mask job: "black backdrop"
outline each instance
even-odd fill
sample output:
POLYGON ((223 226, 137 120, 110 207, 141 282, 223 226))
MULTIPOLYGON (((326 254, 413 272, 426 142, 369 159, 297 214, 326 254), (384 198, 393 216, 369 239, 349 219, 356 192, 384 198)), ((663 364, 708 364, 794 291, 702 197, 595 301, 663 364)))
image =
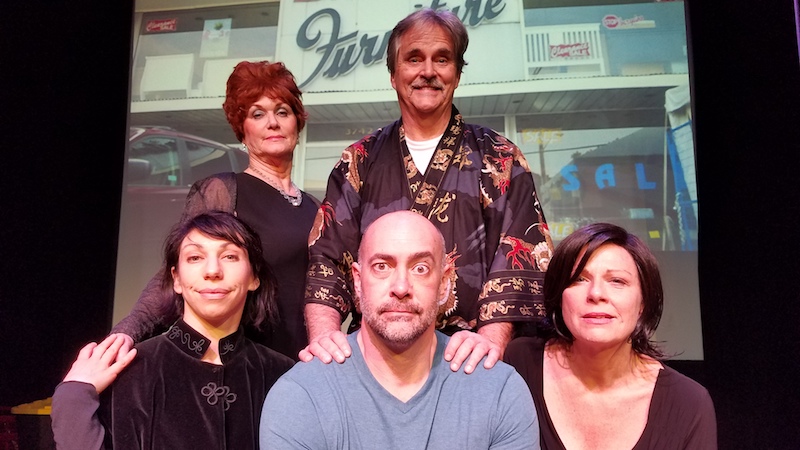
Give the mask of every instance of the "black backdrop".
MULTIPOLYGON (((0 37, 0 262, 0 407, 47 398, 83 343, 103 337, 110 327, 119 201, 125 139, 132 0, 89 0, 80 2, 29 0, 22 6, 13 1, 0 5, 3 18, 0 37)), ((800 376, 800 247, 796 233, 800 216, 800 188, 796 179, 800 132, 799 112, 800 71, 792 0, 715 2, 688 0, 693 68, 700 218, 699 270, 705 361, 691 370, 708 386, 717 408, 721 448, 766 449, 800 448, 798 380, 800 376)))

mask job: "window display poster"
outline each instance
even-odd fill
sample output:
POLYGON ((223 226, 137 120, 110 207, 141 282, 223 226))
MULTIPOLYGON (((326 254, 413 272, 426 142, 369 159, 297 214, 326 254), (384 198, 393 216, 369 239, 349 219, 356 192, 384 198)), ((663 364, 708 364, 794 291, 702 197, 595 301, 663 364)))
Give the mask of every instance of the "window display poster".
POLYGON ((205 20, 200 50, 200 57, 205 58, 226 57, 228 56, 232 19, 226 18, 224 19, 219 19, 205 20))

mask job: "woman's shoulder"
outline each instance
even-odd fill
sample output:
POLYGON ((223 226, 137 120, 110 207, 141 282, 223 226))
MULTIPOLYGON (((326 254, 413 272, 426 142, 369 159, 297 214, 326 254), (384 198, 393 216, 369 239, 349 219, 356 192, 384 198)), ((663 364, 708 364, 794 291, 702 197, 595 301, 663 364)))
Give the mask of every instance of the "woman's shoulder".
POLYGON ((707 390, 699 383, 664 364, 659 374, 651 402, 647 427, 639 442, 635 448, 693 448, 716 449, 716 417, 713 402, 707 390))
POLYGON ((301 191, 303 196, 307 199, 309 200, 318 208, 320 207, 322 203, 318 198, 311 194, 305 191, 301 191))
POLYGON ((197 181, 193 184, 187 196, 181 221, 188 217, 192 217, 200 213, 211 210, 220 210, 233 212, 237 191, 236 173, 231 172, 219 173, 197 181))
POLYGON ((160 359, 165 357, 164 354, 170 352, 173 346, 169 344, 169 340, 164 332, 163 334, 156 335, 136 344, 135 346, 137 353, 132 364, 125 370, 128 371, 135 366, 137 370, 141 370, 141 367, 145 362, 149 364, 160 359))
POLYGON ((542 357, 544 352, 546 341, 537 337, 529 337, 518 337, 511 340, 507 346, 502 359, 507 363, 513 366, 519 371, 525 366, 537 366, 541 365, 542 357))
POLYGON ((272 367, 277 371, 282 373, 287 371, 295 365, 296 361, 289 357, 273 349, 249 339, 245 339, 244 341, 248 347, 248 354, 247 359, 252 360, 254 354, 261 361, 262 365, 272 367))
POLYGON ((666 363, 662 363, 663 367, 659 374, 656 385, 659 388, 669 391, 670 395, 687 396, 694 398, 701 396, 708 396, 708 390, 698 382, 670 367, 666 363))
POLYGON ((663 363, 663 368, 659 373, 653 394, 652 402, 655 410, 666 411, 671 411, 681 416, 715 416, 713 402, 707 389, 698 382, 663 363))
POLYGON ((546 340, 536 337, 525 336, 512 339, 507 346, 506 352, 507 354, 510 350, 512 353, 536 351, 540 353, 544 351, 546 340))
POLYGON ((221 172, 209 176, 196 181, 193 184, 193 188, 199 189, 218 188, 235 188, 237 179, 237 173, 233 172, 221 172))

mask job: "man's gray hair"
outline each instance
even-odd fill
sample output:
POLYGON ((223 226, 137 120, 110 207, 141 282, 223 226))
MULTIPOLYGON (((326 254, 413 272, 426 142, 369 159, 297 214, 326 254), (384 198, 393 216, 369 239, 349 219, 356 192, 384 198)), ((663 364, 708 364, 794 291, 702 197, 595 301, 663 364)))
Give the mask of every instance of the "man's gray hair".
POLYGON ((398 40, 411 29, 417 26, 437 26, 443 29, 448 35, 452 43, 456 62, 457 74, 461 75, 465 63, 464 56, 467 49, 469 40, 466 28, 458 17, 449 10, 434 10, 430 8, 423 8, 410 14, 399 22, 394 28, 389 39, 387 51, 387 67, 391 75, 395 73, 398 51, 398 40))

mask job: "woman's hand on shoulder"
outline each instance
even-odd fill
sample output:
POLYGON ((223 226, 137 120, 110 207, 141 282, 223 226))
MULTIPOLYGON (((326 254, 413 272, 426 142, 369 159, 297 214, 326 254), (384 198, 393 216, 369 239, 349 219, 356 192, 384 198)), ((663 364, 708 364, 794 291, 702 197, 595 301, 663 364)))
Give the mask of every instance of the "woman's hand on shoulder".
POLYGON ((92 384, 99 394, 109 386, 116 378, 133 360, 137 352, 132 346, 132 338, 122 333, 116 333, 110 335, 98 344, 93 342, 88 344, 81 349, 76 360, 66 375, 63 381, 74 381, 92 384))

